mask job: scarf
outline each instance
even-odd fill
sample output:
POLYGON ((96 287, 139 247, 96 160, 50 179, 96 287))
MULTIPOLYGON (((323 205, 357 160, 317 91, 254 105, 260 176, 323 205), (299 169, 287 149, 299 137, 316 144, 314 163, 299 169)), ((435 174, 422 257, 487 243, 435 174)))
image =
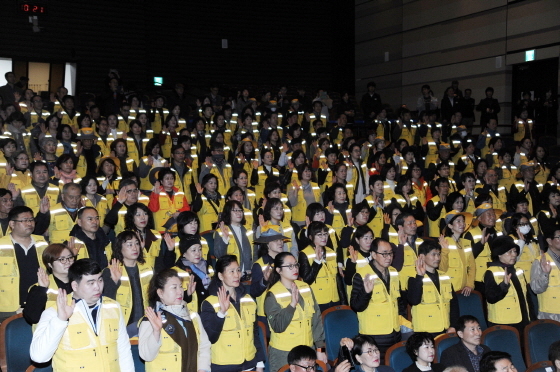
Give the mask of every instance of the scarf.
POLYGON ((195 264, 191 262, 184 258, 182 258, 182 263, 185 267, 189 267, 202 281, 204 288, 207 289, 210 282, 210 278, 207 273, 206 275, 207 269, 207 262, 204 260, 200 260, 198 264, 195 264))
POLYGON ((65 184, 73 182, 77 175, 77 171, 75 169, 68 173, 64 172, 61 170, 59 171, 60 175, 60 180, 65 184))

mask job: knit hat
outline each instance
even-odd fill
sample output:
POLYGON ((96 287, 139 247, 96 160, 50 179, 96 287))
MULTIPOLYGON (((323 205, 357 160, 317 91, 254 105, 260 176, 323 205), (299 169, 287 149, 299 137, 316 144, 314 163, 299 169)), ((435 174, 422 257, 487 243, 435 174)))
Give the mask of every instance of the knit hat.
POLYGON ((199 236, 193 235, 187 235, 181 239, 179 243, 179 249, 181 256, 183 256, 187 250, 191 247, 195 245, 201 245, 201 241, 199 236))
POLYGON ((517 254, 519 254, 520 249, 511 236, 505 235, 497 237, 489 243, 491 251, 491 257, 493 261, 498 261, 498 256, 504 254, 514 248, 516 249, 517 254))

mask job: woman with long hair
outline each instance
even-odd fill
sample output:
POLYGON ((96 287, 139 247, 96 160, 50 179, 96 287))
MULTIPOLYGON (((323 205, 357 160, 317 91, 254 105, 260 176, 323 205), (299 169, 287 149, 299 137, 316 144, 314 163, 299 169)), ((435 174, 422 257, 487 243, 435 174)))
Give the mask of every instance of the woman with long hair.
POLYGON ((391 200, 391 201, 399 204, 403 209, 403 211, 413 214, 416 220, 423 221, 425 216, 424 210, 422 205, 420 201, 414 194, 412 187, 412 181, 407 175, 402 175, 399 180, 394 190, 395 196, 391 200))
POLYGON ((141 158, 138 171, 138 175, 140 176, 140 190, 147 192, 152 190, 153 185, 151 184, 149 174, 152 169, 162 167, 166 167, 168 163, 167 160, 162 157, 161 153, 161 149, 158 138, 151 138, 148 142, 146 146, 145 156, 141 158))
POLYGON ((122 138, 118 138, 111 143, 110 148, 111 152, 111 156, 114 156, 118 161, 118 169, 120 170, 121 174, 125 172, 131 172, 137 174, 137 168, 136 161, 129 155, 128 150, 128 145, 127 140, 122 138))
POLYGON ((211 350, 212 356, 211 370, 215 372, 244 371, 256 369, 262 371, 264 367, 265 354, 260 341, 256 316, 257 306, 254 300, 241 283, 243 271, 237 261, 237 257, 233 255, 224 255, 217 260, 216 267, 216 275, 213 279, 209 289, 210 296, 202 303, 200 316, 210 341, 213 345, 211 350))
POLYGON ((211 371, 211 345, 206 332, 197 313, 189 311, 183 298, 182 280, 174 269, 166 269, 154 276, 150 284, 148 293, 150 306, 146 308, 146 316, 141 323, 139 330, 138 344, 140 357, 146 361, 146 370, 153 370, 165 368, 170 371, 211 371))
POLYGON ((106 198, 98 193, 99 183, 96 177, 91 175, 87 175, 81 179, 79 183, 81 187, 82 193, 82 197, 83 205, 87 207, 92 207, 96 209, 98 213, 100 222, 99 226, 102 227, 104 226, 104 221, 105 217, 109 211, 108 203, 106 198))
MULTIPOLYGON (((325 344, 324 332, 319 307, 308 284, 299 280, 299 265, 292 253, 284 252, 276 255, 274 259, 274 268, 269 280, 269 288, 265 298, 265 314, 268 320, 271 332, 269 351, 269 363, 271 371, 275 371, 285 364, 288 353, 293 347, 294 339, 300 344, 312 347, 324 348, 325 344)), ((319 360, 326 362, 326 354, 321 351, 317 356, 319 360)))
POLYGON ((201 222, 200 227, 200 231, 203 233, 207 233, 216 229, 219 217, 219 212, 221 209, 221 203, 223 203, 223 198, 217 190, 218 184, 217 177, 213 174, 209 173, 204 176, 201 183, 196 185, 197 192, 192 203, 191 210, 198 214, 201 222))
POLYGON ((536 235, 529 218, 527 214, 519 213, 514 213, 511 217, 511 223, 508 230, 508 235, 511 236, 519 247, 519 253, 517 259, 516 266, 524 270, 527 281, 530 281, 531 275, 531 267, 534 261, 540 258, 541 252, 536 235))
POLYGON ((109 205, 113 205, 113 199, 116 192, 119 188, 119 184, 120 178, 118 175, 118 170, 117 166, 115 162, 112 158, 106 157, 101 159, 98 166, 97 175, 98 180, 103 180, 98 188, 98 193, 106 197, 109 205))
POLYGON ((138 322, 144 317, 144 310, 148 305, 148 287, 153 274, 153 268, 145 259, 138 235, 132 231, 123 231, 117 237, 112 247, 112 258, 109 267, 104 270, 102 275, 105 283, 103 290, 103 295, 118 301, 121 306, 129 337, 133 337, 138 335, 138 322))

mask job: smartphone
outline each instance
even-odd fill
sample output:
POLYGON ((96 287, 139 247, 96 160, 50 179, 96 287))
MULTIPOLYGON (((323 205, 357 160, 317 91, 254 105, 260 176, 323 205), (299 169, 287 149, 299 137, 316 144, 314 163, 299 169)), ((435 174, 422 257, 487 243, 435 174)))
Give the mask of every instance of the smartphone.
POLYGON ((351 366, 354 367, 355 365, 354 361, 350 352, 347 346, 345 345, 343 346, 342 347, 343 361, 346 360, 348 360, 351 366))

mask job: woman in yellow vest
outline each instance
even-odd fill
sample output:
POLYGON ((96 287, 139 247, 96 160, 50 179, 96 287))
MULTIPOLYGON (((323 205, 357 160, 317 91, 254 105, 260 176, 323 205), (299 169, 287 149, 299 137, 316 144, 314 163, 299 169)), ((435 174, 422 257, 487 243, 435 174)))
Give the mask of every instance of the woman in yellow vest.
POLYGON ((127 132, 127 139, 126 137, 128 153, 128 156, 133 159, 138 167, 140 159, 145 153, 145 148, 147 143, 153 134, 154 133, 150 133, 150 137, 148 137, 147 133, 143 131, 142 124, 137 120, 132 120, 129 125, 129 132, 127 132))
POLYGON ((527 282, 523 270, 515 267, 516 261, 519 254, 519 247, 511 236, 501 236, 496 238, 490 243, 492 262, 488 263, 488 269, 484 275, 485 296, 488 308, 488 326, 501 325, 506 325, 516 327, 521 333, 525 326, 531 321, 531 317, 527 300, 527 282))
POLYGON ((137 169, 137 165, 135 159, 129 155, 128 151, 128 147, 127 140, 122 138, 118 138, 112 142, 110 146, 111 152, 111 156, 114 156, 116 162, 118 159, 118 168, 121 175, 124 173, 129 172, 136 174, 138 173, 137 169))
POLYGON ((13 183, 16 189, 22 189, 27 186, 31 184, 31 173, 28 169, 30 163, 29 160, 29 156, 27 152, 22 150, 23 151, 17 151, 13 156, 13 170, 11 174, 1 175, 0 173, 0 183, 3 188, 7 188, 10 183, 13 183))
POLYGON ((245 207, 245 194, 241 188, 237 186, 232 186, 228 191, 226 195, 226 201, 234 200, 239 202, 243 207, 243 212, 245 219, 245 223, 244 225, 247 230, 254 230, 254 221, 253 212, 249 209, 245 207))
POLYGON ((280 174, 279 171, 273 167, 274 156, 271 148, 265 148, 261 154, 262 165, 258 166, 258 167, 251 170, 251 185, 254 187, 256 195, 262 195, 264 191, 266 180, 269 176, 273 175, 279 178, 280 174))
POLYGON ((510 237, 512 237, 518 246, 520 251, 515 265, 524 271, 526 281, 530 283, 531 277, 531 267, 534 261, 540 259, 541 251, 535 233, 527 214, 519 213, 514 213, 511 217, 511 223, 509 226, 508 233, 510 237))
POLYGON ((384 199, 389 200, 396 196, 395 191, 394 191, 397 184, 396 179, 396 168, 394 164, 388 163, 382 167, 380 174, 383 180, 384 184, 384 199))
POLYGON ((103 275, 104 282, 103 295, 118 301, 121 306, 129 337, 134 337, 138 335, 138 323, 144 315, 144 310, 148 305, 148 287, 153 274, 153 267, 146 263, 140 241, 136 233, 132 231, 123 231, 117 236, 116 240, 113 244, 112 257, 109 267, 104 270, 103 275))
POLYGON ((117 165, 113 159, 109 157, 106 157, 101 159, 98 166, 97 177, 100 186, 98 189, 98 193, 106 197, 109 205, 113 205, 114 196, 116 192, 119 188, 119 184, 120 178, 118 175, 117 165))
POLYGON ((446 214, 444 221, 446 225, 445 232, 445 238, 447 245, 442 246, 441 260, 439 269, 450 277, 455 290, 460 291, 467 297, 474 288, 476 265, 472 250, 471 241, 463 238, 463 234, 470 227, 472 220, 472 215, 469 213, 462 213, 458 210, 452 210, 446 214))
POLYGON ((273 266, 274 258, 280 253, 284 252, 284 242, 291 239, 283 235, 272 229, 268 229, 261 234, 259 238, 254 240, 254 244, 259 244, 258 254, 258 258, 253 265, 251 272, 251 282, 250 293, 252 297, 256 299, 257 305, 257 319, 268 326, 264 311, 264 302, 269 279, 273 270, 273 266))
MULTIPOLYGON (((208 262, 203 257, 202 243, 199 235, 182 235, 179 244, 179 257, 174 268, 180 273, 183 272, 188 274, 189 278, 189 285, 186 289, 184 294, 184 298, 189 304, 189 309, 200 309, 203 301, 209 296, 208 288, 210 284, 211 276, 214 272, 208 262), (190 305, 192 300, 197 301, 196 305, 190 305), (193 295, 193 290, 192 285, 194 285, 194 290, 197 293, 193 295)), ((185 289, 185 282, 183 282, 183 288, 185 289)))
POLYGON ((150 196, 150 201, 148 205, 149 209, 154 213, 154 219, 155 225, 158 231, 175 231, 176 219, 180 212, 191 210, 184 193, 174 186, 177 175, 171 168, 166 167, 157 171, 157 180, 155 183, 154 188, 150 196))
POLYGON ((59 187, 61 191, 63 186, 68 183, 72 182, 77 183, 81 181, 75 169, 75 156, 68 154, 63 154, 55 161, 54 175, 49 182, 53 185, 55 185, 59 187))
POLYGON ((548 151, 541 145, 536 145, 534 156, 532 160, 535 164, 537 171, 535 176, 535 180, 540 184, 544 184, 547 182, 551 169, 550 165, 548 162, 548 151))
POLYGON ((236 255, 226 255, 217 260, 216 267, 216 274, 209 289, 210 295, 202 304, 200 316, 212 346, 211 350, 212 360, 211 368, 213 372, 247 371, 256 369, 261 372, 264 370, 264 361, 266 357, 259 338, 256 316, 257 308, 255 301, 241 284, 242 270, 237 262, 236 255))
POLYGON ((313 203, 322 203, 321 191, 317 183, 311 181, 313 175, 311 166, 307 163, 297 166, 298 180, 292 180, 291 185, 287 186, 290 205, 292 209, 292 222, 301 227, 306 224, 306 214, 307 206, 313 203))
POLYGON ((331 307, 338 305, 340 299, 337 287, 338 276, 336 251, 332 248, 327 246, 329 235, 329 229, 323 222, 312 222, 307 229, 307 235, 312 244, 300 251, 298 261, 300 265, 300 276, 312 289, 321 312, 331 307))
POLYGON ((213 233, 217 226, 223 198, 217 190, 218 183, 217 178, 214 174, 209 173, 203 177, 201 184, 197 184, 197 192, 192 203, 192 211, 196 213, 200 220, 200 228, 201 236, 209 232, 213 233))
POLYGON ((344 227, 348 225, 348 220, 347 215, 351 212, 350 205, 347 196, 348 195, 346 189, 343 184, 339 183, 335 183, 326 191, 328 199, 327 200, 329 203, 332 202, 332 206, 333 207, 329 206, 328 211, 333 215, 332 226, 335 230, 338 236, 341 236, 342 230, 344 227))
POLYGON ((108 203, 106 198, 98 193, 99 183, 96 177, 90 175, 84 177, 79 183, 81 187, 83 198, 82 196, 82 201, 83 206, 87 206, 95 208, 97 210, 99 218, 99 226, 102 227, 104 226, 104 221, 105 217, 109 211, 108 203))
POLYGON ((287 356, 294 345, 295 339, 301 345, 318 348, 317 356, 319 360, 326 361, 326 355, 323 349, 325 345, 325 339, 320 310, 310 287, 302 281, 297 280, 299 276, 299 265, 293 255, 287 252, 276 254, 274 261, 274 268, 269 281, 269 288, 265 298, 264 308, 271 332, 269 347, 269 365, 271 371, 277 371, 282 365, 286 364, 287 356))
MULTIPOLYGON (((201 236, 199 232, 200 221, 196 213, 190 211, 185 212, 181 212, 177 218, 178 236, 180 240, 184 239, 190 235, 194 235, 199 238, 202 246, 202 256, 206 261, 210 262, 214 254, 214 250, 210 251, 210 248, 206 239, 201 236)), ((213 274, 213 270, 211 266, 209 268, 210 273, 213 274)))
POLYGON ((146 146, 145 156, 141 160, 138 169, 138 174, 140 177, 140 190, 147 192, 151 191, 153 186, 150 180, 149 175, 152 169, 161 167, 165 167, 169 164, 166 159, 161 156, 161 149, 158 138, 151 138, 148 142, 146 146))
POLYGON ((243 207, 252 210, 256 205, 256 201, 261 198, 264 194, 264 183, 263 186, 263 191, 257 195, 253 187, 248 187, 248 173, 244 169, 240 168, 234 171, 232 176, 233 184, 240 188, 244 196, 243 207))
POLYGON ((402 207, 403 211, 413 214, 417 221, 424 221, 425 213, 422 205, 419 199, 414 195, 414 191, 412 189, 412 181, 408 176, 404 175, 400 177, 400 178, 394 190, 394 195, 390 202, 394 203, 398 203, 402 207))
POLYGON ((183 299, 183 293, 182 280, 174 269, 166 269, 153 277, 149 287, 149 299, 150 305, 146 310, 146 316, 141 323, 139 329, 138 344, 139 354, 142 359, 146 361, 146 372, 181 371, 211 371, 211 344, 198 314, 189 311, 183 299))
POLYGON ((262 217, 259 215, 259 225, 255 232, 255 237, 259 239, 261 232, 271 228, 282 234, 291 238, 291 241, 284 242, 284 250, 291 252, 296 256, 299 252, 295 232, 286 215, 285 211, 285 207, 281 200, 277 198, 268 198, 264 207, 262 217))
POLYGON ((140 240, 140 244, 143 250, 143 254, 144 258, 150 267, 153 267, 156 273, 164 269, 173 267, 176 260, 176 253, 175 249, 177 245, 168 233, 164 234, 160 234, 154 227, 154 220, 153 215, 147 206, 141 203, 135 203, 128 207, 124 219, 124 229, 135 232, 138 236, 140 240))
POLYGON ((77 257, 72 252, 66 245, 60 244, 51 244, 43 251, 42 258, 43 263, 46 269, 40 268, 38 272, 38 283, 30 288, 26 302, 26 306, 23 311, 23 315, 29 324, 37 324, 40 319, 41 313, 47 308, 55 305, 59 287, 63 289, 69 294, 73 292, 68 277, 68 270, 77 257))

